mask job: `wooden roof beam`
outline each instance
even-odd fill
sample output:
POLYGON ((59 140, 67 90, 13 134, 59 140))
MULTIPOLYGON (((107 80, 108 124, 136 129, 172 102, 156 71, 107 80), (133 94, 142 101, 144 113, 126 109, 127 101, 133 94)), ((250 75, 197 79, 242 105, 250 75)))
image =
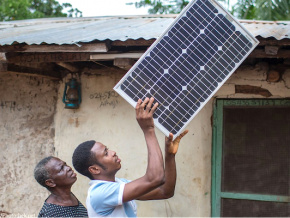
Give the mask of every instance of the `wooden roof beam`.
POLYGON ((270 38, 263 38, 259 36, 257 38, 259 41, 259 45, 257 46, 267 46, 265 45, 270 46, 290 46, 290 39, 286 38, 279 40, 276 39, 272 37, 270 38))
POLYGON ((127 52, 129 53, 118 53, 102 54, 94 54, 90 55, 90 60, 113 60, 119 58, 125 58, 134 59, 138 59, 145 53, 131 53, 127 52))
POLYGON ((56 63, 56 64, 66 69, 72 73, 78 73, 79 71, 79 69, 71 64, 63 62, 60 62, 56 63))
POLYGON ((276 48, 274 50, 272 46, 272 50, 268 47, 267 49, 263 48, 258 48, 254 49, 248 57, 249 58, 286 58, 284 59, 290 58, 290 54, 289 49, 285 49, 281 48, 280 49, 276 48))
POLYGON ((40 53, 57 52, 106 52, 110 49, 110 47, 109 43, 92 43, 90 44, 84 44, 64 45, 66 44, 60 45, 26 45, 20 44, 10 45, 0 46, 0 52, 36 52, 40 53))
POLYGON ((0 72, 7 71, 7 61, 5 53, 0 53, 0 72))
POLYGON ((129 70, 135 63, 136 61, 134 59, 126 58, 118 58, 114 59, 114 66, 116 66, 125 70, 129 70))
POLYGON ((125 41, 118 40, 114 41, 111 42, 111 46, 145 46, 149 47, 150 46, 154 43, 156 39, 147 39, 149 40, 143 39, 139 39, 135 40, 133 39, 129 39, 125 41))
POLYGON ((73 53, 70 52, 66 53, 62 52, 52 53, 46 52, 48 53, 25 53, 15 52, 13 53, 8 53, 6 54, 7 62, 10 63, 30 63, 51 62, 72 62, 85 61, 89 61, 90 59, 90 53, 79 52, 73 53))
POLYGON ((8 64, 7 69, 7 71, 15 72, 23 75, 38 76, 39 76, 56 79, 61 79, 61 74, 59 71, 55 71, 44 67, 42 68, 38 68, 23 66, 12 64, 8 64))

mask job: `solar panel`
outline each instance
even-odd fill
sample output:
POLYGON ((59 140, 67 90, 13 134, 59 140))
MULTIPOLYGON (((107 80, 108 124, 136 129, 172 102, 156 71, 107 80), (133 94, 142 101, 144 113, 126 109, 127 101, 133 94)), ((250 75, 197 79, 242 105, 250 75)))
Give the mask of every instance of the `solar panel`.
POLYGON ((134 107, 139 99, 143 100, 147 97, 153 96, 159 105, 154 115, 154 123, 167 137, 171 131, 176 138, 183 130, 186 126, 250 53, 257 46, 258 42, 240 23, 219 4, 213 0, 195 0, 190 2, 174 21, 172 25, 158 38, 119 82, 115 85, 114 90, 118 93, 134 107))

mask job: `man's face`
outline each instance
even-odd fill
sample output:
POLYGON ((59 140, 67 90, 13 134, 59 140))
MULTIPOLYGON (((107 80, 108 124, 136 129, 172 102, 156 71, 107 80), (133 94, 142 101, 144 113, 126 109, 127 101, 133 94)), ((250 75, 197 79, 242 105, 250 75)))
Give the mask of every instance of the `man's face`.
POLYGON ((70 166, 69 166, 63 161, 58 158, 52 158, 46 165, 45 167, 47 168, 51 178, 57 186, 70 186, 74 184, 74 183, 77 179, 76 175, 70 166))
POLYGON ((99 163, 103 165, 105 168, 106 173, 116 173, 121 167, 121 161, 116 154, 116 152, 108 149, 106 146, 99 142, 96 142, 92 149, 91 150, 94 154, 99 163))

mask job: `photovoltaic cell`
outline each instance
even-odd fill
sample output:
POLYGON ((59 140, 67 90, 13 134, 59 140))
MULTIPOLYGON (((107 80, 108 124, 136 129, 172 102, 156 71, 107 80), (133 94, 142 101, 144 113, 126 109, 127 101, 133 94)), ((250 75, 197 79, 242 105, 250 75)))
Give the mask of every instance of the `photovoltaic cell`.
POLYGON ((159 105, 154 115, 154 123, 167 137, 171 131, 175 137, 181 133, 185 127, 236 69, 257 45, 258 41, 240 25, 238 21, 218 4, 213 0, 194 0, 183 10, 173 23, 163 34, 144 54, 113 89, 127 100, 134 108, 139 98, 143 100, 147 97, 153 96, 159 105))

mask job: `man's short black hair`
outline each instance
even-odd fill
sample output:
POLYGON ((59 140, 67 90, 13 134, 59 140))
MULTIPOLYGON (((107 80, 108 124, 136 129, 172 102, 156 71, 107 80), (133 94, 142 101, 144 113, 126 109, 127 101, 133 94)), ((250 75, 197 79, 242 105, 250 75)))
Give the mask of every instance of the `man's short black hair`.
POLYGON ((45 183, 46 180, 50 178, 50 175, 48 171, 45 166, 52 158, 55 158, 52 156, 48 156, 40 161, 36 166, 34 170, 34 176, 37 182, 44 187, 48 189, 49 188, 45 183))
POLYGON ((86 141, 80 144, 75 150, 72 157, 72 162, 75 169, 81 174, 91 179, 93 179, 92 175, 91 174, 88 169, 91 166, 95 164, 96 164, 105 169, 105 167, 101 164, 98 161, 95 157, 93 152, 91 150, 95 144, 97 142, 93 140, 89 140, 91 141, 86 141))

